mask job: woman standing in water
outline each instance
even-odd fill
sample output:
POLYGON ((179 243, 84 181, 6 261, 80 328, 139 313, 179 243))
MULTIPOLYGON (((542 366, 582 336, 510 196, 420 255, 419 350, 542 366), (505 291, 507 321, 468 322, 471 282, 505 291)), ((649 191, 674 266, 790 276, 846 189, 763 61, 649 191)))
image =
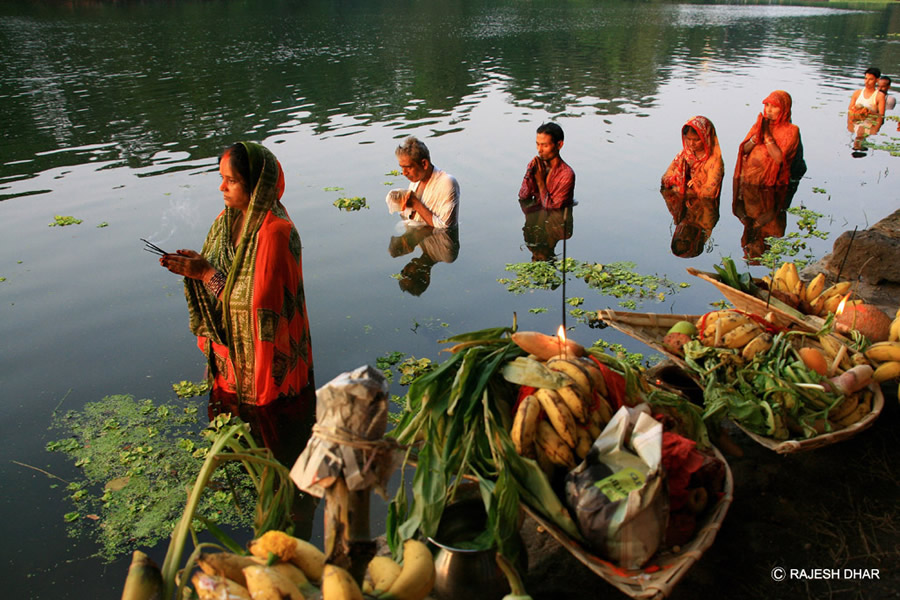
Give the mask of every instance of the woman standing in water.
POLYGON ((682 151, 677 154, 662 177, 661 187, 684 194, 691 192, 702 198, 717 198, 720 194, 722 181, 724 177, 724 164, 715 129, 710 120, 702 116, 695 116, 686 122, 682 128, 682 151))
POLYGON ((803 163, 799 128, 791 122, 791 97, 786 91, 778 90, 773 92, 763 101, 764 109, 740 146, 734 176, 741 184, 763 186, 787 185, 792 178, 797 179, 805 172, 805 163, 803 163))
POLYGON ((300 236, 280 201, 284 188, 284 176, 279 162, 269 150, 258 144, 243 142, 229 147, 218 160, 225 208, 214 221, 200 253, 190 250, 179 250, 160 259, 163 268, 185 277, 185 290, 190 316, 190 326, 207 360, 212 389, 209 411, 214 412, 214 403, 240 408, 245 405, 295 405, 300 397, 315 401, 311 348, 302 277, 300 236))

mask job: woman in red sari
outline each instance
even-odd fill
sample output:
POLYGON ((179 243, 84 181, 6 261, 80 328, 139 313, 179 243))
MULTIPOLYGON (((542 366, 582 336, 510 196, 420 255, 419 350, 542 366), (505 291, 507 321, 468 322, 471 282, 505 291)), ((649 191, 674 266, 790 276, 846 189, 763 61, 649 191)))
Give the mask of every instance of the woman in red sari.
POLYGON ((677 154, 664 174, 661 181, 662 187, 679 193, 683 195, 689 192, 703 198, 716 198, 720 195, 721 185, 724 175, 724 165, 715 129, 710 120, 702 116, 695 116, 686 122, 682 128, 682 151, 677 154))
POLYGON ((778 90, 773 92, 763 101, 764 109, 740 146, 734 175, 742 184, 764 186, 786 185, 790 182, 795 161, 801 148, 799 128, 791 122, 791 109, 792 101, 790 96, 786 91, 778 90))
POLYGON ((214 221, 201 251, 179 250, 160 259, 162 266, 185 277, 185 292, 190 314, 190 326, 208 362, 209 376, 212 382, 211 409, 214 401, 238 405, 248 404, 261 406, 292 401, 299 397, 314 398, 311 346, 302 277, 300 237, 280 200, 284 189, 284 177, 280 164, 269 150, 258 144, 243 142, 229 147, 219 159, 219 168, 225 208, 214 221))

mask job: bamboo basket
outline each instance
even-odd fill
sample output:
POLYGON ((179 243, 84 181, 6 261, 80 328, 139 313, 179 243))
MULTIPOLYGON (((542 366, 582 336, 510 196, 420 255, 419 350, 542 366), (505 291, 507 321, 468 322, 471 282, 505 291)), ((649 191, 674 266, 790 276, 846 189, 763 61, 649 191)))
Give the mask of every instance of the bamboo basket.
MULTIPOLYGON (((618 312, 611 309, 605 309, 598 312, 601 320, 662 353, 669 358, 702 388, 702 384, 687 366, 682 357, 672 353, 662 343, 662 339, 675 322, 683 320, 696 322, 699 316, 690 315, 618 312)), ((883 409, 884 399, 880 385, 872 383, 869 388, 873 391, 872 409, 869 414, 855 424, 833 432, 820 434, 806 439, 777 440, 751 432, 736 422, 734 423, 755 442, 780 454, 786 454, 815 449, 850 438, 871 426, 883 409)), ((840 336, 836 336, 843 343, 849 341, 840 336)), ((733 292, 742 293, 729 287, 733 292)), ((750 312, 746 307, 741 309, 750 312)))
POLYGON ((824 325, 825 321, 821 317, 805 314, 785 303, 774 296, 770 296, 767 291, 761 291, 762 297, 755 296, 734 288, 720 281, 716 274, 700 271, 693 268, 687 268, 688 273, 707 281, 719 289, 723 296, 737 308, 763 317, 769 313, 773 314, 775 324, 787 328, 793 327, 812 332, 819 331, 824 325))
POLYGON ((738 423, 733 422, 752 439, 761 445, 780 454, 787 454, 811 450, 832 444, 852 437, 871 426, 882 411, 884 404, 884 398, 880 384, 873 383, 868 387, 873 393, 871 412, 859 421, 845 428, 826 434, 820 434, 808 439, 792 439, 780 441, 751 432, 738 423))
POLYGON ((566 550, 600 577, 632 598, 645 600, 660 600, 667 597, 676 585, 712 544, 733 500, 733 477, 729 465, 717 448, 713 448, 716 456, 725 464, 725 481, 722 494, 715 506, 710 509, 698 527, 695 537, 677 552, 666 551, 656 554, 645 567, 639 570, 627 571, 597 556, 571 538, 527 504, 522 504, 524 510, 566 550))

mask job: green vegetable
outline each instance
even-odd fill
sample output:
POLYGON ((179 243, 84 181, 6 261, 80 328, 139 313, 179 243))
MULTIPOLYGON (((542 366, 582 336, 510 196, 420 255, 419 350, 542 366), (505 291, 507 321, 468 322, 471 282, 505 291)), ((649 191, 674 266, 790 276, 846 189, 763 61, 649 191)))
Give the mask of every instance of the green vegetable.
POLYGON ((82 223, 82 220, 76 218, 72 216, 68 216, 54 215, 54 221, 48 225, 52 227, 59 226, 65 226, 82 223))

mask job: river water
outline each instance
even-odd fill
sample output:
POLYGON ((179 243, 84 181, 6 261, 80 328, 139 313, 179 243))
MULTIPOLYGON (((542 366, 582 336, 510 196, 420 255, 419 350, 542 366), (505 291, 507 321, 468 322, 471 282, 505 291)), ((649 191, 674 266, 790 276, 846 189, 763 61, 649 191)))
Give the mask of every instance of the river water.
MULTIPOLYGON (((678 150, 680 125, 697 113, 714 121, 729 174, 739 145, 770 91, 783 88, 793 95, 793 120, 802 132, 808 169, 792 202, 825 215, 818 225, 832 237, 810 242, 810 252, 821 257, 840 232, 873 224, 897 208, 896 158, 883 149, 856 150, 846 122, 847 102, 871 64, 900 78, 900 8, 895 4, 697 4, 570 1, 466 0, 440 2, 393 1, 73 2, 4 2, 0 8, 0 364, 4 553, 9 598, 115 598, 120 592, 127 563, 103 566, 89 542, 68 539, 62 515, 70 509, 63 486, 26 464, 69 480, 76 470, 62 455, 45 452, 51 415, 118 392, 168 402, 173 381, 202 379, 203 361, 190 336, 180 282, 142 250, 141 236, 168 248, 198 248, 222 204, 215 158, 224 146, 242 138, 263 142, 276 153, 286 173, 285 205, 300 230, 317 384, 395 350, 440 361, 436 341, 451 334, 507 324, 554 333, 563 316, 561 289, 513 295, 497 279, 511 276, 505 265, 532 261, 516 196, 539 123, 555 119, 567 132, 563 156, 577 174, 573 232, 564 249, 569 257, 595 262, 633 261, 637 272, 693 284, 636 304, 638 311, 696 313, 718 298, 714 289, 684 273, 687 266, 708 270, 725 255, 741 259, 744 226, 732 210, 730 180, 726 176, 719 220, 700 255, 686 259, 672 254, 673 221, 659 192, 659 177, 678 150), (460 246, 455 261, 433 264, 428 285, 416 295, 402 289, 399 273, 423 251, 389 252, 398 225, 381 200, 391 187, 405 187, 392 151, 407 134, 424 139, 437 166, 455 175, 461 186, 460 246), (366 197, 369 209, 345 213, 332 204, 340 197, 366 197), (83 219, 81 225, 47 227, 57 214, 83 219)), ((639 352, 646 349, 618 332, 593 330, 568 315, 569 336, 587 345, 601 337, 639 352)), ((584 309, 619 308, 619 301, 571 279, 565 296, 584 298, 584 309)), ((894 120, 869 140, 882 147, 898 141, 894 120)), ((796 231, 796 217, 787 215, 786 231, 796 231)))

